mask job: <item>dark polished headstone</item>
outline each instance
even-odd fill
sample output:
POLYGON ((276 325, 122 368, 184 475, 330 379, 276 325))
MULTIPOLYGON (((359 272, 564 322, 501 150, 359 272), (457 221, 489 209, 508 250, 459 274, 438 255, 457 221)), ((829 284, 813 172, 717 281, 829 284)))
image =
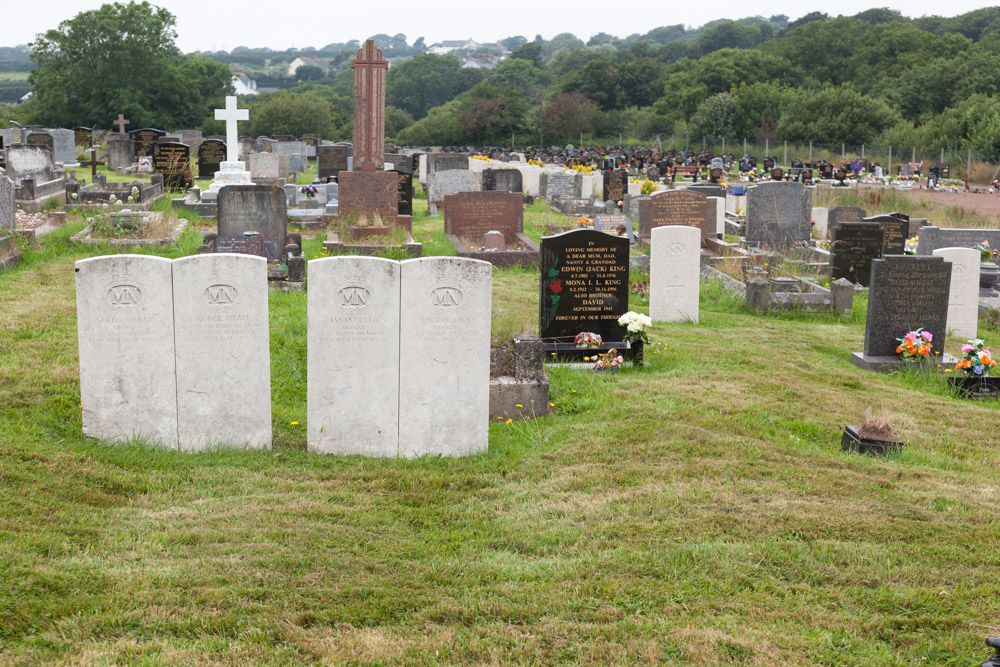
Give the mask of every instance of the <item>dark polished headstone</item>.
POLYGON ((909 230, 909 215, 893 214, 878 215, 865 218, 863 222, 873 222, 879 224, 882 228, 884 233, 883 244, 883 255, 898 254, 904 254, 905 244, 909 230))
POLYGON ((921 328, 932 333, 933 354, 938 357, 944 352, 952 266, 941 257, 894 256, 873 260, 865 334, 864 357, 897 357, 898 340, 908 332, 921 328))
POLYGON ((706 196, 700 192, 687 190, 674 190, 656 193, 645 200, 641 200, 638 207, 639 229, 639 238, 648 243, 653 228, 670 225, 681 225, 704 229, 709 208, 706 196))
POLYGON ((627 170, 620 170, 608 171, 604 173, 603 195, 603 201, 622 202, 628 191, 629 176, 627 170))
POLYGON ((214 174, 220 170, 221 162, 226 161, 227 157, 227 147, 225 142, 213 139, 207 139, 202 142, 197 151, 197 161, 199 178, 209 178, 214 177, 214 174))
POLYGON ((160 137, 165 136, 167 132, 152 128, 142 128, 130 131, 127 135, 132 139, 135 152, 134 157, 140 157, 151 156, 153 153, 153 149, 160 137))
POLYGON ((397 202, 397 212, 399 215, 412 216, 413 206, 412 207, 413 195, 413 176, 412 172, 403 172, 394 170, 389 173, 396 173, 398 179, 397 202))
POLYGON ((830 248, 831 280, 842 278, 863 286, 868 286, 870 278, 872 261, 882 257, 884 232, 879 223, 859 222, 854 223, 844 222, 834 229, 830 248))
POLYGON ((179 189, 190 188, 193 183, 190 166, 190 149, 186 144, 170 142, 164 142, 153 145, 153 155, 152 159, 154 172, 162 174, 164 178, 164 187, 171 189, 179 189))
POLYGON ((263 246, 264 255, 270 260, 280 260, 285 247, 287 224, 286 198, 283 189, 276 186, 258 185, 237 185, 223 187, 218 194, 218 238, 221 243, 217 248, 244 242, 246 238, 245 232, 257 232, 263 246))
POLYGON ((629 285, 629 243, 627 238, 619 237, 588 229, 579 229, 541 238, 540 251, 540 337, 571 342, 579 332, 599 333, 606 342, 622 341, 626 329, 617 320, 628 311, 629 285))
POLYGON ((351 147, 343 145, 321 145, 317 147, 317 166, 318 172, 317 177, 321 182, 325 182, 330 178, 337 177, 340 172, 348 170, 348 159, 351 155, 351 147))
POLYGON ((505 191, 519 194, 523 193, 523 177, 520 171, 516 169, 495 169, 489 168, 482 171, 482 189, 485 191, 505 191))

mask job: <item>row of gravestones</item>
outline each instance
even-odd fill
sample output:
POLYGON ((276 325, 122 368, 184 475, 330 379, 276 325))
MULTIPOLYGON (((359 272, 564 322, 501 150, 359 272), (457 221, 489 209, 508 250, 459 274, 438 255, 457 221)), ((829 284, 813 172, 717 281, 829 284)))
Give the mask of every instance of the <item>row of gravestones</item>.
MULTIPOLYGON (((190 452, 221 446, 268 448, 271 444, 270 367, 266 259, 244 255, 215 254, 171 260, 143 255, 114 255, 81 260, 76 265, 79 352, 84 435, 106 440, 141 439, 190 452)), ((467 455, 487 449, 488 434, 491 265, 475 260, 437 256, 400 262, 368 257, 333 257, 310 261, 310 289, 308 299, 308 439, 310 452, 376 456, 467 455)))

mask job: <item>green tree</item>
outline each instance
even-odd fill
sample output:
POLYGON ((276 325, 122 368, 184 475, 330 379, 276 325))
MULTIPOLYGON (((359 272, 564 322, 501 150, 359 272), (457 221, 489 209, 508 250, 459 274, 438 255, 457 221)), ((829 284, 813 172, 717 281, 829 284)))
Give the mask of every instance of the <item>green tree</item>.
POLYGON ((118 113, 124 113, 135 127, 148 126, 170 128, 199 126, 232 87, 230 70, 223 64, 198 56, 182 56, 175 45, 174 16, 168 11, 143 2, 106 4, 95 10, 83 12, 41 35, 30 45, 36 69, 28 75, 33 92, 32 121, 49 126, 91 125, 108 128, 118 113))
POLYGON ((388 102, 395 106, 408 112, 415 118, 422 118, 431 108, 442 105, 473 86, 485 77, 485 73, 475 69, 463 69, 458 58, 452 55, 441 56, 430 54, 422 54, 392 67, 388 71, 386 85, 388 102))
POLYGON ((408 127, 413 124, 414 120, 410 114, 403 110, 390 105, 385 108, 385 133, 386 137, 393 138, 408 127))
POLYGON ((484 84, 480 84, 471 90, 460 103, 456 119, 459 128, 466 139, 481 144, 502 140, 511 134, 524 128, 528 105, 515 91, 495 87, 484 84))
POLYGON ((323 78, 324 74, 322 68, 314 65, 302 65, 295 72, 295 76, 296 80, 304 82, 316 81, 323 78))
POLYGON ((590 131, 597 106, 583 94, 575 92, 567 93, 563 92, 555 95, 542 106, 538 114, 540 124, 547 141, 557 141, 573 140, 579 137, 580 133, 590 131))
POLYGON ((706 99, 691 117, 689 122, 690 130, 695 137, 722 138, 732 139, 737 137, 738 113, 738 105, 735 99, 728 93, 719 93, 706 99))
POLYGON ((253 136, 284 134, 298 136, 314 133, 326 138, 334 138, 336 127, 334 123, 334 108, 330 102, 313 94, 301 94, 280 90, 259 95, 250 110, 250 132, 253 136))
POLYGON ((899 115, 883 99, 869 97, 846 85, 837 87, 828 87, 818 92, 801 91, 788 103, 779 123, 778 132, 781 138, 792 141, 812 141, 823 144, 870 144, 874 138, 898 123, 899 115))

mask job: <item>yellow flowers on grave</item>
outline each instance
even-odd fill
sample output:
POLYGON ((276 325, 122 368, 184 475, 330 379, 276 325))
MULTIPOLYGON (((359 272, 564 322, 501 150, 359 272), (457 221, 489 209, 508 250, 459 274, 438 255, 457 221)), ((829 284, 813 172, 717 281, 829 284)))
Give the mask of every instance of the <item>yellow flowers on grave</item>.
POLYGON ((641 189, 641 195, 647 195, 652 194, 656 189, 656 184, 652 181, 647 178, 642 182, 641 189))

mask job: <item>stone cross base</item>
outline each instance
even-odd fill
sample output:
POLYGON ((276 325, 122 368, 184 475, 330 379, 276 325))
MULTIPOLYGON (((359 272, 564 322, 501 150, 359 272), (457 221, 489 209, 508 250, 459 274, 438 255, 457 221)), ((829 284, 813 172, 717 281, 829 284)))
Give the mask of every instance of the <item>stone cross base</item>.
POLYGON ((208 190, 202 193, 202 201, 213 201, 217 200, 219 191, 222 187, 232 185, 253 185, 251 178, 250 172, 245 169, 245 163, 236 161, 235 162, 225 161, 220 163, 220 171, 215 172, 213 181, 210 185, 208 190))

